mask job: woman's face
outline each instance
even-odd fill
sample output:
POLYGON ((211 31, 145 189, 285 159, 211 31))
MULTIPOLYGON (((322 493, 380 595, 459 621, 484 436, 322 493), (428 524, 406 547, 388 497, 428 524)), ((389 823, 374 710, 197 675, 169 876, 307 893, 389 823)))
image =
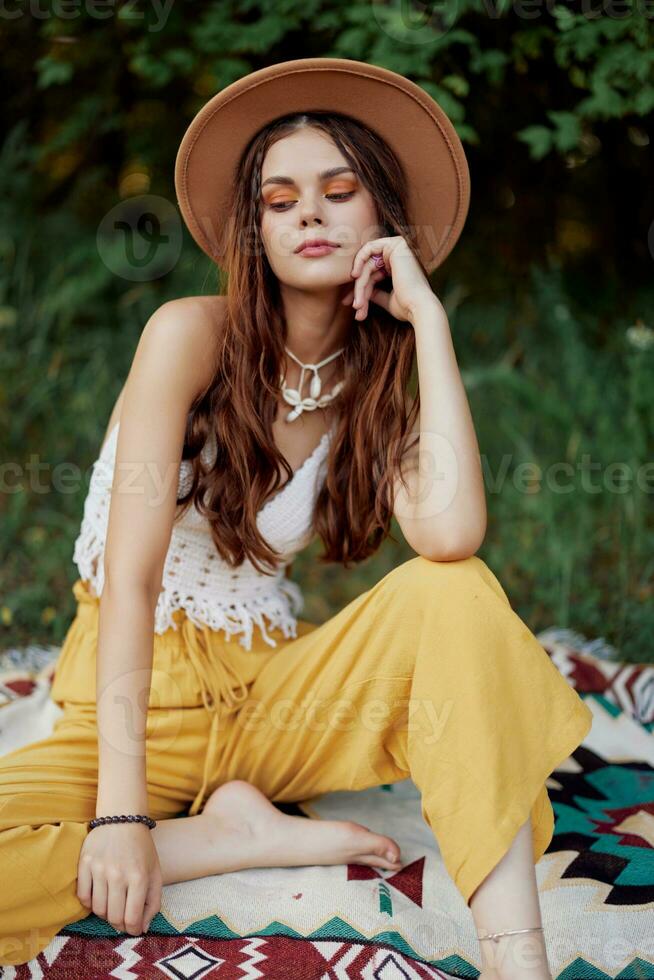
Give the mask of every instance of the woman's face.
POLYGON ((274 273, 281 283, 300 289, 320 289, 353 283, 350 274, 356 253, 363 244, 384 234, 379 225, 373 197, 360 181, 340 151, 326 134, 314 128, 305 127, 279 140, 270 147, 263 161, 261 181, 261 233, 267 258, 274 273), (319 237, 337 245, 321 254, 297 250, 305 242, 319 237))

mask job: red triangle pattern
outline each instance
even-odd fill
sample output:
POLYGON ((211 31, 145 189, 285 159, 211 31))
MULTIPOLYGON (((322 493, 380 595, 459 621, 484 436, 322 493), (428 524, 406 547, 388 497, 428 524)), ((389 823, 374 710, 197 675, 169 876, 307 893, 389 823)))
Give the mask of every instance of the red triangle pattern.
POLYGON ((377 878, 383 879, 387 884, 391 885, 420 907, 422 907, 423 897, 423 879, 425 858, 424 856, 385 877, 378 869, 366 865, 352 864, 347 864, 347 880, 365 880, 377 878))

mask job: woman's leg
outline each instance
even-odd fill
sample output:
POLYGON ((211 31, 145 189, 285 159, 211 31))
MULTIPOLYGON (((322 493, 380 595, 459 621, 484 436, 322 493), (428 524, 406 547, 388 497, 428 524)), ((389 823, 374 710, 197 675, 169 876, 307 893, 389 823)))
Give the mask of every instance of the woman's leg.
MULTIPOLYGON (((0 756, 0 865, 4 881, 0 893, 0 965, 24 963, 36 956, 64 926, 86 917, 92 912, 77 898, 77 872, 80 852, 88 830, 87 822, 96 815, 97 777, 97 731, 94 705, 67 704, 48 737, 0 756)), ((147 743, 148 814, 158 820, 175 824, 167 819, 185 811, 201 780, 202 758, 210 723, 203 708, 152 711, 148 718, 147 743)), ((117 798, 116 814, 125 811, 117 798)))
MULTIPOLYGON (((87 833, 87 823, 96 813, 98 767, 96 711, 92 701, 95 684, 98 606, 78 580, 73 589, 79 605, 57 660, 51 696, 64 709, 49 736, 0 756, 0 865, 3 869, 3 886, 0 890, 0 965, 19 965, 35 957, 64 926, 86 917, 92 911, 106 919, 106 909, 85 907, 77 898, 77 875, 80 852, 87 833)), ((148 785, 148 813, 159 821, 152 832, 165 884, 262 864, 262 842, 277 841, 275 865, 292 864, 301 842, 303 863, 342 863, 349 860, 391 868, 396 865, 382 856, 395 842, 344 821, 316 823, 282 814, 252 787, 237 783, 222 787, 202 815, 167 819, 185 813, 202 788, 215 719, 207 712, 186 646, 185 633, 171 630, 155 636, 151 695, 146 734, 146 773, 148 785), (294 826, 294 852, 282 852, 288 826, 294 826)), ((229 643, 228 654, 221 634, 211 635, 213 663, 230 656, 249 685, 258 670, 257 656, 229 643)), ((116 814, 125 809, 116 799, 116 814)))
POLYGON ((258 789, 247 782, 236 780, 222 785, 211 794, 201 814, 173 821, 164 821, 154 829, 155 842, 161 862, 164 884, 249 868, 344 864, 354 863, 395 870, 401 867, 399 846, 391 839, 353 821, 337 820, 315 821, 281 812, 258 789))
MULTIPOLYGON (((519 830, 509 850, 476 890, 469 903, 479 935, 500 931, 495 923, 504 922, 504 928, 513 930, 542 924, 535 869, 533 862, 533 844, 530 819, 519 830)), ((495 941, 490 939, 481 942, 482 973, 480 980, 523 978, 550 980, 551 976, 548 965, 543 931, 532 932, 502 936, 495 941)))
MULTIPOLYGON (((0 862, 4 881, 0 893, 0 965, 25 963, 36 956, 64 926, 86 917, 93 911, 106 919, 106 910, 88 908, 77 898, 77 874, 80 852, 88 831, 87 822, 95 816, 97 785, 97 732, 94 706, 68 704, 50 736, 0 757, 0 862)), ((234 783, 221 787, 201 815, 182 817, 200 784, 210 724, 203 707, 152 711, 148 719, 147 744, 148 813, 159 821, 152 833, 160 862, 164 884, 265 864, 264 846, 275 845, 273 865, 363 862, 393 869, 398 865, 383 856, 393 841, 343 821, 314 822, 282 814, 256 790, 246 784, 234 783), (293 839, 294 850, 282 846, 290 835, 293 839)), ((115 813, 124 811, 118 798, 115 813)))
MULTIPOLYGON (((545 851, 553 835, 554 817, 545 782, 549 774, 581 743, 591 726, 592 712, 553 665, 545 650, 512 608, 497 578, 478 556, 451 562, 432 562, 420 556, 399 565, 324 624, 288 643, 264 664, 240 710, 222 734, 214 786, 235 779, 247 780, 273 801, 303 801, 333 790, 354 790, 412 777, 422 794, 422 813, 435 835, 446 867, 472 913, 480 934, 540 925, 533 866, 545 851), (518 835, 527 821, 531 832, 531 858, 525 859, 526 832, 518 835), (496 897, 506 886, 508 893, 502 902, 496 897)), ((499 950, 519 940, 538 938, 536 931, 523 937, 503 937, 494 949, 499 950)))

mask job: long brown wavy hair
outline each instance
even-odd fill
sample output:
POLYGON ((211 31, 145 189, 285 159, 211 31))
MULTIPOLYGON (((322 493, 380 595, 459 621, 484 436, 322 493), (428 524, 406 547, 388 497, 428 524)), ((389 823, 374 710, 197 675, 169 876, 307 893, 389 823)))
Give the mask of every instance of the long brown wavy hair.
MULTIPOLYGON (((286 326, 278 281, 268 262, 260 233, 260 195, 262 163, 271 144, 304 126, 317 127, 331 138, 374 199, 383 236, 403 234, 424 272, 406 212, 406 178, 399 162, 386 142, 364 125, 345 114, 317 111, 284 115, 261 129, 245 148, 237 169, 229 227, 229 240, 222 271, 226 277, 224 322, 212 381, 194 403, 189 414, 183 458, 192 461, 193 480, 189 491, 178 499, 178 519, 191 503, 210 522, 212 537, 220 556, 235 568, 247 557, 262 573, 276 570, 280 555, 259 532, 255 519, 265 500, 281 486, 280 464, 290 480, 294 471, 273 442, 272 427, 278 409, 279 379, 285 367, 286 326), (214 430, 217 457, 212 467, 205 467, 199 453, 214 430)), ((408 414, 405 401, 415 357, 414 330, 371 301, 366 321, 352 321, 343 352, 344 387, 332 405, 341 409, 327 462, 327 474, 315 503, 314 528, 324 545, 321 562, 341 562, 346 568, 374 553, 390 533, 394 497, 393 482, 420 404, 418 391, 408 414)))

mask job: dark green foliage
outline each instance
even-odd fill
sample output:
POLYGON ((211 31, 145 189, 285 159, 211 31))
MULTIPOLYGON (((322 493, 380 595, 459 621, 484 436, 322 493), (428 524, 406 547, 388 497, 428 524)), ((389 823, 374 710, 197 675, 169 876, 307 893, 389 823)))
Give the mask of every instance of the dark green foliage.
MULTIPOLYGON (((605 3, 593 17, 587 5, 525 5, 465 0, 412 10, 394 3, 240 2, 96 5, 81 1, 21 6, 0 24, 6 138, 0 158, 0 419, 6 465, 0 504, 0 648, 16 642, 60 642, 72 617, 73 547, 93 461, 144 324, 154 308, 171 297, 217 290, 216 269, 185 237, 180 257, 161 273, 139 281, 120 274, 98 247, 97 227, 114 206, 147 193, 174 203, 173 166, 178 143, 191 117, 211 94, 249 71, 270 63, 311 55, 348 57, 386 66, 413 78, 443 105, 464 141, 472 172, 472 207, 461 241, 432 283, 447 309, 485 465, 490 528, 480 553, 504 584, 513 604, 533 630, 564 625, 615 644, 624 658, 654 661, 652 454, 654 371, 652 264, 651 112, 654 105, 652 28, 646 5, 605 3)), ((306 618, 320 621, 411 553, 395 524, 394 535, 372 559, 348 573, 316 563, 318 543, 297 559, 292 572, 307 594, 306 618)))

